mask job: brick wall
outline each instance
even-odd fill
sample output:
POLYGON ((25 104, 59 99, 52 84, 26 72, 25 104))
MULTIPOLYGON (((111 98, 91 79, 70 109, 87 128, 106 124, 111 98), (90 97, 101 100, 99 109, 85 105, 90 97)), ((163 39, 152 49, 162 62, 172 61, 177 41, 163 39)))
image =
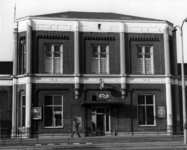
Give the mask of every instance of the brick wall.
POLYGON ((32 132, 37 131, 40 133, 48 133, 57 131, 60 132, 67 131, 72 129, 72 114, 74 111, 78 112, 81 110, 73 110, 73 106, 72 106, 74 103, 78 102, 74 100, 74 90, 73 91, 74 85, 62 84, 64 85, 58 84, 33 84, 33 90, 32 99, 33 107, 42 107, 44 113, 44 107, 43 109, 44 103, 44 96, 47 95, 63 95, 63 128, 50 128, 45 128, 44 125, 44 118, 41 120, 37 120, 39 121, 32 120, 32 132))
POLYGON ((105 44, 109 46, 109 62, 110 74, 119 74, 120 72, 120 58, 119 37, 119 33, 102 33, 84 32, 80 32, 80 72, 83 74, 92 74, 91 70, 92 56, 92 44, 105 44), (115 39, 113 40, 99 40, 95 37, 99 38, 106 37, 111 37, 115 39), (93 38, 92 39, 89 40, 84 38, 87 37, 93 38))
POLYGON ((163 35, 161 34, 146 34, 130 33, 126 34, 126 50, 127 68, 127 73, 130 74, 138 74, 138 72, 133 68, 136 68, 137 60, 137 45, 149 45, 153 46, 154 60, 154 74, 165 74, 164 52, 164 46, 163 35), (130 40, 130 38, 148 38, 153 39, 151 38, 156 38, 160 39, 158 41, 144 40, 140 41, 136 40, 130 40))
POLYGON ((0 87, 0 114, 1 130, 1 134, 5 134, 2 132, 8 132, 8 135, 10 135, 12 122, 12 92, 11 94, 12 87, 4 86, 2 87, 0 87))
POLYGON ((33 32, 32 38, 33 36, 32 47, 32 73, 44 73, 44 44, 63 44, 63 73, 66 74, 73 74, 74 72, 74 33, 72 32, 65 32, 47 31, 33 31, 32 34, 33 32))

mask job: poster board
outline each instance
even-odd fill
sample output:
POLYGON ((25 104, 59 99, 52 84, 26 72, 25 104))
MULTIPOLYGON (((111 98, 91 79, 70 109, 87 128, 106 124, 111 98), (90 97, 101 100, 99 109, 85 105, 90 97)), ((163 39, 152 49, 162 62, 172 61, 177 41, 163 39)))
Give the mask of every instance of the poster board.
POLYGON ((157 117, 160 118, 166 118, 166 107, 164 106, 158 106, 157 109, 157 117))
POLYGON ((33 107, 32 112, 32 119, 35 120, 42 120, 42 107, 33 107))

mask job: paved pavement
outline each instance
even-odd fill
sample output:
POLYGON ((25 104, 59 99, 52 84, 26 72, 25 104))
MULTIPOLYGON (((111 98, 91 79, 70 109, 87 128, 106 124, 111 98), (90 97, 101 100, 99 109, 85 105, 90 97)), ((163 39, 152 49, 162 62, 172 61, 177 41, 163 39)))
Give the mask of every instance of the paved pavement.
POLYGON ((172 148, 176 147, 176 148, 180 147, 185 148, 187 149, 187 144, 186 146, 183 142, 183 136, 162 136, 148 135, 150 136, 142 135, 138 136, 111 136, 89 137, 76 138, 62 137, 56 137, 50 138, 48 137, 36 139, 11 139, 1 140, 0 150, 1 149, 8 149, 12 150, 19 149, 28 149, 26 150, 35 149, 42 149, 40 150, 47 149, 97 149, 101 149, 122 148, 134 148, 155 147, 172 147, 172 148))

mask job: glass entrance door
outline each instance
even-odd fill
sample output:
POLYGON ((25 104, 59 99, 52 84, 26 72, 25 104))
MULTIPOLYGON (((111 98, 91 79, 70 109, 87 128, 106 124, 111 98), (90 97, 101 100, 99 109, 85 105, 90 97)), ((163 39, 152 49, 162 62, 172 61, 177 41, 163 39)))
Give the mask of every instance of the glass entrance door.
POLYGON ((110 113, 109 109, 111 108, 107 107, 92 107, 92 131, 95 132, 98 130, 105 132, 105 133, 110 132, 110 115, 109 111, 110 113))

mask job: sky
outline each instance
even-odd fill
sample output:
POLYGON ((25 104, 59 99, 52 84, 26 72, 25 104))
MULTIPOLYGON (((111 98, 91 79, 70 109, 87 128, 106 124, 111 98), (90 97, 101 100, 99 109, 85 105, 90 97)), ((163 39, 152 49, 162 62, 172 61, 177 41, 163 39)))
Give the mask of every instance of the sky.
MULTIPOLYGON (((166 20, 170 22, 175 26, 177 25, 181 26, 184 19, 187 18, 187 0, 0 0, 0 61, 12 61, 13 55, 13 32, 14 12, 14 8, 16 3, 16 19, 21 18, 26 16, 39 15, 44 14, 61 12, 70 11, 98 12, 110 12, 142 17, 157 19, 162 20, 166 20)), ((187 63, 187 22, 183 25, 184 57, 184 62, 187 63)), ((178 62, 181 62, 181 41, 180 30, 177 30, 177 54, 178 62)))

